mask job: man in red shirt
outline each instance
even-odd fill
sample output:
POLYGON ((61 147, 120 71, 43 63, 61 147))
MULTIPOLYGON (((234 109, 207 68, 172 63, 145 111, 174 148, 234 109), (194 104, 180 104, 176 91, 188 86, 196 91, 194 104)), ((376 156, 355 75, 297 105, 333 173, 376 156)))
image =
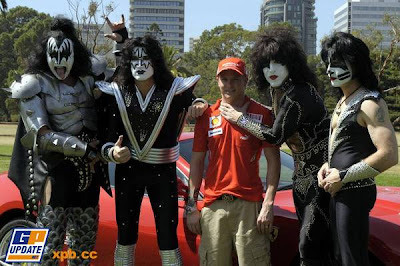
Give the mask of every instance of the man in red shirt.
POLYGON ((227 58, 220 61, 216 77, 222 98, 208 109, 204 113, 196 122, 193 152, 191 162, 188 203, 185 208, 188 228, 193 232, 201 235, 201 244, 199 249, 201 265, 232 265, 232 247, 237 253, 239 265, 270 265, 270 245, 268 236, 273 224, 273 205, 276 191, 279 181, 280 165, 279 148, 258 139, 236 125, 229 122, 222 118, 219 109, 221 102, 240 107, 247 107, 247 115, 272 126, 273 118, 271 111, 264 106, 244 95, 247 82, 245 63, 240 58, 227 58), (203 175, 205 156, 209 150, 209 163, 205 178, 205 191, 204 206, 200 213, 197 208, 196 202, 203 175), (263 199, 263 187, 259 174, 259 159, 263 149, 267 160, 267 187, 265 199, 263 199))

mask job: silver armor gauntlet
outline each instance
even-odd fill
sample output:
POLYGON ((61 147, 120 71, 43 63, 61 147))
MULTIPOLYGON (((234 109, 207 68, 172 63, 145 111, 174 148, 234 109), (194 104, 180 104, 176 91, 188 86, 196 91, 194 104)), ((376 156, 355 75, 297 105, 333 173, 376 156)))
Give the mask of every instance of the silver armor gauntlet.
POLYGON ((342 180, 343 184, 356 181, 369 178, 373 178, 381 173, 363 161, 360 161, 360 162, 353 165, 346 170, 340 171, 340 176, 344 176, 342 180))
MULTIPOLYGON (((84 157, 88 151, 88 144, 74 136, 68 134, 57 132, 49 132, 39 137, 38 146, 40 153, 45 154, 49 152, 56 152, 61 153, 69 157, 84 157)), ((89 157, 93 157, 92 153, 89 157)))
POLYGON ((255 121, 246 115, 242 114, 237 121, 237 125, 240 127, 244 129, 256 137, 261 140, 265 140, 265 138, 263 134, 263 131, 268 131, 266 130, 270 129, 261 123, 255 121))

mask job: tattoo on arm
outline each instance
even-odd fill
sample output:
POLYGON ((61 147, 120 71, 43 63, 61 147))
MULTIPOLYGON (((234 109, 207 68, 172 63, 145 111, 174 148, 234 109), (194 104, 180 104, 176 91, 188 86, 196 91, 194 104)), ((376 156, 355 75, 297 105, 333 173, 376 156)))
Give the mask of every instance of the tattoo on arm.
POLYGON ((384 110, 380 107, 379 107, 376 113, 376 117, 377 121, 382 123, 385 122, 385 117, 384 110))

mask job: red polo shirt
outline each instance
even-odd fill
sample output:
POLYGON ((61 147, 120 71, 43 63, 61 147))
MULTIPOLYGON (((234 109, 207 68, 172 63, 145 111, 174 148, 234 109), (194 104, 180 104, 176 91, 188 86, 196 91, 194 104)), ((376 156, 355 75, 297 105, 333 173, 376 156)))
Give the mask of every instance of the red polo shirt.
MULTIPOLYGON (((259 160, 261 153, 263 147, 276 147, 258 139, 240 127, 225 120, 220 114, 219 107, 222 100, 218 100, 216 103, 206 110, 202 116, 197 119, 195 126, 193 152, 203 152, 210 151, 208 168, 206 173, 205 182, 205 206, 210 204, 223 194, 231 194, 246 201, 262 201, 263 186, 259 176, 259 160)), ((264 106, 247 97, 245 102, 250 101, 250 104, 247 110, 248 115, 266 125, 273 126, 273 116, 271 111, 264 106)))

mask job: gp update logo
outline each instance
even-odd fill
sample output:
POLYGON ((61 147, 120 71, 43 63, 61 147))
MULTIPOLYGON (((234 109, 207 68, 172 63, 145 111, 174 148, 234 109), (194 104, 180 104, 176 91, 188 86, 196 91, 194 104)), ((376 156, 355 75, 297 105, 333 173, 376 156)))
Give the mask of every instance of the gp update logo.
POLYGON ((19 262, 40 262, 42 257, 48 234, 49 229, 43 228, 15 228, 12 234, 7 252, 5 261, 8 263, 19 262))

